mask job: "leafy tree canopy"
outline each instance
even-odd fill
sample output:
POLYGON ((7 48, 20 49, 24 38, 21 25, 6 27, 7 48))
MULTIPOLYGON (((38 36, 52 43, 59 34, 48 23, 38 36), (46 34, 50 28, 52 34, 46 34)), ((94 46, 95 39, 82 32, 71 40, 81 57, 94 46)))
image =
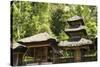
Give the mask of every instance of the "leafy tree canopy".
POLYGON ((97 10, 95 6, 79 5, 75 5, 61 4, 45 3, 34 2, 22 1, 13 1, 11 5, 11 9, 12 11, 11 13, 12 17, 12 21, 13 41, 16 41, 22 38, 34 35, 41 32, 47 32, 52 36, 58 37, 56 38, 59 40, 67 40, 69 37, 65 34, 64 29, 67 28, 68 28, 68 26, 64 21, 69 18, 76 15, 81 16, 85 19, 83 19, 85 23, 87 30, 86 28, 88 35, 92 38, 94 38, 96 35, 97 29, 96 31, 97 23, 97 10))

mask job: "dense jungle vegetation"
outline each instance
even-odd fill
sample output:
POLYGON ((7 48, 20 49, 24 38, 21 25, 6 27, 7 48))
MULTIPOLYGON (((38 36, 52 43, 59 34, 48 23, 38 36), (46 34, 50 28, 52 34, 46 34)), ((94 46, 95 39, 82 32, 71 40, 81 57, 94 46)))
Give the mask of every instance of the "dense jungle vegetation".
POLYGON ((96 30, 97 24, 97 10, 95 6, 81 5, 68 4, 48 3, 42 3, 36 2, 20 1, 13 1, 11 4, 11 12, 12 30, 13 41, 16 41, 23 38, 34 35, 38 33, 45 32, 47 32, 52 36, 56 38, 57 38, 58 41, 65 40, 67 40, 69 37, 65 34, 64 29, 67 28, 68 28, 68 24, 65 23, 65 19, 66 20, 71 17, 77 15, 83 17, 84 23, 85 21, 86 30, 88 34, 89 38, 94 38, 96 36, 97 28, 96 30))

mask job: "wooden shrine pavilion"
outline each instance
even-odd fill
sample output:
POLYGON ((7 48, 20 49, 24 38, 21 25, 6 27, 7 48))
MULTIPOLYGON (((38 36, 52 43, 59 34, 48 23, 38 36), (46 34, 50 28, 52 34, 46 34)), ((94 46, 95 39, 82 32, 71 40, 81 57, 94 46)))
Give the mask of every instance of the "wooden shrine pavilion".
POLYGON ((82 17, 77 16, 73 16, 75 17, 70 18, 66 21, 69 25, 70 26, 69 29, 65 29, 65 32, 68 36, 69 34, 70 39, 67 41, 62 41, 57 45, 62 48, 66 51, 69 50, 73 50, 74 52, 74 57, 73 57, 75 62, 80 62, 82 57, 82 51, 80 50, 85 50, 83 49, 88 50, 89 49, 89 45, 92 45, 92 41, 88 39, 87 33, 85 29, 84 23, 82 17))
MULTIPOLYGON (((21 60, 22 58, 23 64, 28 64, 26 62, 30 60, 31 58, 32 62, 32 63, 36 63, 41 64, 42 62, 46 63, 44 62, 53 62, 54 61, 53 57, 54 59, 54 56, 59 54, 59 51, 57 45, 56 40, 49 35, 49 34, 45 32, 43 33, 42 33, 32 36, 24 38, 18 41, 19 44, 24 45, 27 49, 22 56, 23 57, 19 59, 21 60)), ((19 49, 22 50, 24 49, 19 49)))

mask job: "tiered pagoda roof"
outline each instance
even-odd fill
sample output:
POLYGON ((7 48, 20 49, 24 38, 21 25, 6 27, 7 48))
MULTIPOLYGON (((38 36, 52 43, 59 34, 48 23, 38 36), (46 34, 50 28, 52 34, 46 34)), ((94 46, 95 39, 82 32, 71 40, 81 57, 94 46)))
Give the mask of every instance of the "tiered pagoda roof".
POLYGON ((70 28, 76 28, 82 25, 84 25, 84 22, 82 17, 78 16, 74 16, 70 18, 65 21, 65 22, 69 24, 70 28))
POLYGON ((62 41, 57 45, 60 46, 66 46, 70 47, 75 46, 80 46, 90 44, 92 44, 92 41, 88 39, 87 40, 87 35, 84 24, 82 17, 77 16, 73 16, 75 17, 70 18, 66 21, 70 26, 70 28, 69 29, 65 29, 66 34, 70 36, 70 39, 67 41, 62 41))
POLYGON ((65 33, 72 38, 77 37, 75 36, 80 37, 87 37, 87 33, 85 29, 85 26, 80 26, 76 28, 65 29, 65 33))

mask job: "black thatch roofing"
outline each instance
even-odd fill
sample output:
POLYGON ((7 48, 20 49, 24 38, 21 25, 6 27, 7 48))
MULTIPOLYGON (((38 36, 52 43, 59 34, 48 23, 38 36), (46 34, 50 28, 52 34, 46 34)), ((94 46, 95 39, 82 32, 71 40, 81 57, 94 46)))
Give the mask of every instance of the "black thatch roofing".
POLYGON ((74 16, 66 20, 69 21, 74 21, 84 19, 82 17, 78 16, 74 16))
POLYGON ((23 45, 18 43, 14 43, 11 48, 14 49, 22 47, 27 47, 23 45))
POLYGON ((68 24, 73 27, 73 25, 77 26, 77 25, 84 25, 84 21, 83 21, 83 18, 79 16, 74 16, 64 21, 67 22, 68 24), (74 23, 76 23, 74 24, 74 23), (76 25, 75 24, 76 24, 76 25))
POLYGON ((85 29, 85 26, 80 26, 77 28, 65 29, 66 32, 70 32, 79 31, 85 29))
POLYGON ((26 46, 23 45, 18 43, 14 43, 11 48, 12 53, 17 53, 15 52, 22 53, 20 52, 24 53, 26 50, 27 49, 26 46))
POLYGON ((62 41, 57 45, 59 46, 63 46, 72 47, 76 47, 74 46, 78 47, 76 46, 81 46, 89 44, 92 44, 92 41, 84 38, 82 38, 78 41, 62 41))
POLYGON ((36 46, 34 45, 38 46, 38 44, 41 45, 45 45, 49 46, 47 45, 51 46, 51 47, 53 51, 53 52, 58 54, 59 53, 57 44, 55 38, 52 37, 46 32, 38 34, 36 34, 36 35, 25 38, 22 39, 17 42, 26 46, 29 45, 27 46, 32 45, 36 46))
POLYGON ((46 32, 38 34, 36 34, 36 35, 24 38, 18 41, 20 43, 21 42, 26 43, 33 42, 37 42, 46 41, 50 39, 54 39, 46 32))
POLYGON ((83 33, 83 35, 87 36, 87 33, 85 29, 85 26, 80 26, 77 28, 65 29, 65 31, 67 35, 71 36, 71 34, 77 33, 77 34, 81 32, 83 33))

